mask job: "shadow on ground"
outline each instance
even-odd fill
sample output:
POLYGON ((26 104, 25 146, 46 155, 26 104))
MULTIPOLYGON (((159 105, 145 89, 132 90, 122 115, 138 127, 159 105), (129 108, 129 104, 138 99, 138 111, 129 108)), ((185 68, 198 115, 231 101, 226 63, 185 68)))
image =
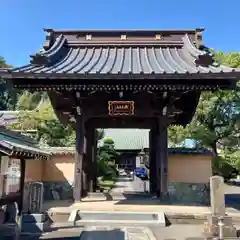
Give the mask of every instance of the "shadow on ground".
POLYGON ((93 240, 104 240, 109 239, 120 240, 124 240, 125 238, 125 233, 119 229, 113 229, 115 230, 107 231, 84 231, 81 237, 82 240, 92 239, 93 240))
POLYGON ((119 205, 167 205, 190 206, 208 206, 210 205, 198 203, 200 204, 186 202, 188 203, 184 202, 183 203, 167 200, 161 200, 155 197, 151 194, 140 192, 138 193, 123 193, 123 195, 125 199, 120 200, 114 204, 119 205))
MULTIPOLYGON (((110 187, 113 189, 116 188, 124 188, 126 186, 124 185, 115 185, 110 187)), ((104 185, 103 184, 103 186, 104 186, 104 185)))
POLYGON ((134 181, 130 178, 123 177, 119 177, 118 179, 117 177, 117 182, 131 182, 134 181))
POLYGON ((105 231, 84 231, 81 233, 80 231, 79 233, 75 231, 71 232, 72 231, 61 231, 53 233, 31 236, 32 235, 26 236, 21 236, 20 240, 30 240, 47 239, 66 240, 72 240, 79 239, 81 236, 81 240, 89 240, 87 239, 96 240, 104 240, 109 239, 120 240, 124 240, 125 238, 125 233, 119 229, 113 229, 115 230, 105 231))

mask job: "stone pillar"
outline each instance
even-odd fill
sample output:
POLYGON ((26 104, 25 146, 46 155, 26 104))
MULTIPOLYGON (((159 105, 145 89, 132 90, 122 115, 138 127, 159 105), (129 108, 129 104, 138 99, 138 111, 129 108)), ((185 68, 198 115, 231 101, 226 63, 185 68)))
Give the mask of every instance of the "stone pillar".
POLYGON ((84 144, 84 120, 82 116, 81 115, 77 115, 76 118, 76 147, 75 162, 75 166, 74 185, 74 200, 77 201, 81 201, 83 186, 82 187, 83 179, 83 164, 84 144))
POLYGON ((225 216, 225 206, 224 187, 224 180, 222 177, 218 176, 214 176, 210 178, 210 194, 211 210, 213 215, 216 216, 225 216))
POLYGON ((155 143, 156 138, 153 138, 157 135, 152 132, 155 130, 151 129, 149 133, 149 160, 150 178, 150 193, 156 193, 157 187, 156 174, 157 176, 156 167, 156 141, 155 143))
POLYGON ((32 182, 29 187, 28 205, 28 212, 31 213, 42 213, 43 197, 43 193, 44 189, 43 184, 42 182, 32 182))
POLYGON ((224 190, 224 179, 220 176, 214 176, 210 178, 210 190, 211 206, 211 210, 212 212, 210 216, 208 216, 208 221, 204 223, 204 233, 211 236, 218 236, 219 232, 219 229, 218 222, 220 216, 223 220, 224 225, 223 228, 223 237, 236 237, 237 235, 236 229, 233 225, 232 220, 232 218, 227 216, 226 213, 225 205, 224 190))

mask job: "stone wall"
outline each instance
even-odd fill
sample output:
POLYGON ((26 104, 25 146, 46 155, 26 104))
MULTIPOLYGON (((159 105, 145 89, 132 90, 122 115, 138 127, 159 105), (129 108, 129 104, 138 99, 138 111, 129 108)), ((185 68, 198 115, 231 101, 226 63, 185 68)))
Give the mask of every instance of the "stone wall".
MULTIPOLYGON (((192 154, 180 155, 175 154, 169 155, 168 178, 169 182, 168 187, 170 197, 169 198, 169 202, 180 204, 209 204, 209 188, 207 183, 212 175, 211 160, 211 155, 192 154), (197 171, 193 171, 193 169, 197 169, 197 171)), ((25 187, 27 192, 29 184, 28 182, 41 181, 44 185, 44 200, 69 200, 73 198, 73 194, 74 166, 75 160, 73 154, 58 155, 53 156, 52 160, 44 161, 27 161, 26 177, 25 180, 26 182, 25 187)))
MULTIPOLYGON (((168 185, 169 197, 168 203, 179 204, 209 205, 210 201, 210 191, 209 184, 199 183, 185 183, 169 181, 168 185)), ((66 181, 52 181, 50 182, 44 181, 44 200, 73 200, 73 184, 66 181)), ((23 202, 27 202, 27 195, 30 183, 29 182, 25 184, 25 193, 24 195, 25 201, 23 202)))
POLYGON ((203 183, 183 183, 179 182, 169 181, 168 186, 169 198, 169 202, 175 204, 185 204, 192 205, 190 204, 199 205, 209 205, 210 203, 210 188, 209 184, 203 183))
MULTIPOLYGON (((44 200, 73 200, 73 183, 69 183, 68 181, 42 181, 44 186, 44 200)), ((27 182, 25 183, 24 196, 24 203, 26 203, 27 205, 29 188, 31 182, 27 182)))
POLYGON ((45 181, 43 182, 44 186, 44 200, 66 200, 73 199, 73 183, 69 183, 68 181, 55 181, 47 182, 45 181))

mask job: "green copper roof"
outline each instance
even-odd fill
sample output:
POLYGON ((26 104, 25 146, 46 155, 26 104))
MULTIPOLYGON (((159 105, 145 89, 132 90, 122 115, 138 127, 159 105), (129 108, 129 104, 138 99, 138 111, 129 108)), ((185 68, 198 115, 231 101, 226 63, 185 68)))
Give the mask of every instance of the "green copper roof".
POLYGON ((31 156, 40 155, 38 156, 43 156, 46 158, 52 154, 49 151, 42 149, 38 146, 36 141, 28 137, 22 135, 13 131, 8 130, 0 125, 0 152, 2 152, 8 155, 10 155, 14 152, 21 152, 27 154, 31 154, 31 156))
POLYGON ((111 138, 114 142, 116 151, 117 150, 135 150, 147 148, 149 147, 149 129, 104 129, 104 138, 99 144, 103 144, 104 139, 108 138, 111 138))
MULTIPOLYGON (((109 138, 113 140, 115 145, 115 149, 118 151, 129 150, 136 151, 134 150, 140 151, 143 149, 148 149, 149 147, 149 129, 104 129, 104 138, 98 142, 100 147, 103 143, 105 139, 109 138)), ((211 151, 210 151, 206 149, 188 148, 182 147, 171 147, 169 148, 168 149, 168 153, 171 154, 208 154, 212 155, 211 151)))

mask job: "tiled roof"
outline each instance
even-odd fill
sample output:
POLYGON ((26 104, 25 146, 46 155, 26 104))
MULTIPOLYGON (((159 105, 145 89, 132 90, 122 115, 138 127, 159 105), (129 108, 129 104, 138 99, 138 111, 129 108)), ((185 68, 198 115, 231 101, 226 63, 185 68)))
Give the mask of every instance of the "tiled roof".
MULTIPOLYGON (((140 151, 143 149, 148 149, 149 147, 149 130, 147 129, 104 129, 104 138, 99 142, 99 146, 103 144, 104 139, 108 138, 110 138, 114 141, 115 149, 120 151, 123 150, 136 150, 140 151)), ((188 148, 182 147, 177 147, 175 148, 168 148, 169 155, 170 154, 212 154, 209 150, 205 149, 188 148)))
MULTIPOLYGON (((147 129, 104 129, 105 135, 103 139, 99 141, 99 145, 100 147, 103 143, 104 139, 111 138, 114 142, 116 151, 122 151, 126 150, 131 151, 140 151, 143 149, 148 149, 149 147, 149 130, 147 129)), ((174 148, 168 148, 168 153, 171 154, 208 154, 212 155, 211 151, 205 149, 187 148, 183 148, 178 147, 174 148)), ((66 155, 75 154, 75 148, 73 147, 48 147, 50 148, 45 148, 53 154, 66 155)))
POLYGON ((20 152, 33 155, 34 156, 43 156, 44 158, 48 158, 51 154, 50 152, 46 150, 41 148, 38 146, 36 141, 28 137, 22 135, 18 133, 8 130, 5 128, 0 126, 0 152, 10 155, 14 152, 20 152))
POLYGON ((7 112, 9 111, 0 111, 0 126, 4 126, 8 124, 16 122, 18 118, 17 117, 17 116, 10 113, 7 112))
POLYGON ((104 129, 104 139, 99 142, 99 146, 103 144, 103 140, 107 138, 111 138, 114 142, 116 151, 117 150, 138 150, 144 149, 149 147, 149 130, 147 129, 104 129))
MULTIPOLYGON (((195 44, 188 34, 183 35, 181 39, 168 41, 160 40, 123 41, 117 40, 97 41, 91 40, 87 41, 77 40, 72 40, 65 33, 59 35, 48 48, 33 56, 30 64, 10 71, 6 70, 7 73, 15 74, 16 77, 22 73, 26 73, 36 77, 44 76, 56 79, 57 75, 63 77, 64 75, 71 77, 86 78, 86 74, 93 78, 100 75, 105 77, 121 75, 129 75, 129 78, 143 75, 148 76, 157 75, 158 78, 164 78, 178 74, 185 78, 187 77, 194 78, 194 75, 206 74, 233 73, 237 70, 224 66, 216 65, 211 54, 206 50, 197 48, 195 44)), ((54 30, 50 33, 54 36, 54 30)))
POLYGON ((46 147, 45 149, 51 152, 51 154, 56 155, 68 155, 75 154, 76 150, 76 148, 74 147, 46 147))

